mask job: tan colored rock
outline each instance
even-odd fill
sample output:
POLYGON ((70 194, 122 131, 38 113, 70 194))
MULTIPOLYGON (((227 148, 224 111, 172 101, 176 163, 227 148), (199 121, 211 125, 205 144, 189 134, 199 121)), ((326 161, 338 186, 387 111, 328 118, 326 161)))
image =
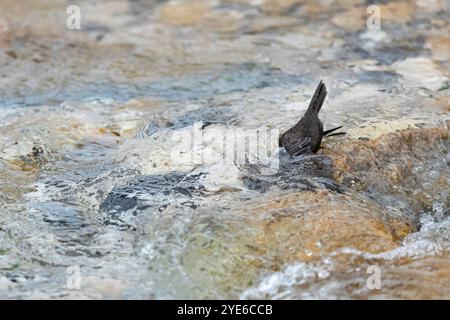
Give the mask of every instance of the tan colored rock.
POLYGON ((9 23, 6 19, 5 17, 0 16, 0 34, 8 32, 10 30, 9 23))
POLYGON ((270 15, 277 15, 282 14, 291 7, 302 2, 304 2, 300 0, 265 0, 262 6, 263 11, 267 14, 270 15))
MULTIPOLYGON (((382 165, 388 163, 388 159, 399 158, 407 154, 416 158, 424 158, 435 155, 436 156, 443 151, 443 143, 449 139, 449 135, 448 130, 437 128, 416 129, 412 128, 402 130, 398 132, 393 132, 384 134, 373 140, 365 141, 341 141, 337 145, 333 146, 333 150, 326 150, 326 154, 333 156, 337 171, 335 176, 339 179, 343 172, 367 171, 372 166, 382 165)), ((386 168, 385 172, 391 172, 390 168, 386 168)))
POLYGON ((431 207, 433 199, 429 196, 435 194, 440 190, 449 190, 447 175, 443 174, 431 181, 426 175, 425 171, 423 177, 413 173, 413 168, 424 161, 443 158, 448 152, 446 144, 449 138, 449 131, 442 128, 412 128, 383 134, 375 139, 366 141, 356 140, 342 140, 333 145, 330 145, 331 149, 324 149, 324 153, 328 154, 333 158, 335 179, 339 182, 344 183, 350 178, 353 182, 352 187, 359 189, 364 189, 371 187, 383 192, 399 195, 412 204, 414 209, 421 210, 431 207), (411 190, 415 192, 413 198, 406 190, 411 190), (415 183, 411 181, 410 177, 415 177, 415 183))
MULTIPOLYGON (((444 89, 440 91, 442 94, 442 95, 434 97, 431 100, 430 98, 428 104, 434 107, 440 108, 441 109, 445 111, 450 111, 450 97, 445 93, 448 92, 449 92, 450 88, 446 89, 444 89)), ((450 118, 449 120, 446 121, 450 121, 450 118)))
POLYGON ((354 32, 363 29, 366 25, 366 16, 365 18, 366 13, 363 7, 354 7, 344 12, 336 14, 330 21, 337 26, 342 28, 348 31, 354 32))
POLYGON ((446 5, 445 0, 416 0, 415 2, 416 6, 417 4, 418 10, 428 13, 436 13, 442 10, 446 10, 446 5))
POLYGON ((210 7, 206 2, 200 1, 171 1, 162 6, 159 10, 158 15, 163 22, 177 26, 182 26, 193 25, 198 23, 205 19, 206 14, 210 11, 210 7))
POLYGON ((261 17, 255 18, 251 25, 249 27, 249 33, 254 33, 252 34, 261 33, 270 30, 276 30, 287 29, 298 25, 298 19, 293 17, 281 16, 263 16, 261 17))
MULTIPOLYGON (((447 35, 437 36, 432 37, 428 38, 426 42, 426 46, 431 49, 433 59, 436 61, 440 61, 444 62, 450 60, 450 39, 448 35, 449 30, 447 27, 447 35)), ((442 31, 445 32, 445 30, 442 31)))
POLYGON ((330 252, 343 247, 350 247, 369 252, 379 252, 389 250, 397 246, 398 237, 411 228, 406 222, 401 223, 395 219, 398 229, 392 229, 387 222, 393 221, 385 215, 384 210, 371 203, 357 199, 351 195, 341 194, 336 194, 322 190, 317 192, 295 193, 271 199, 262 206, 256 206, 251 213, 268 215, 272 218, 262 221, 262 230, 255 243, 279 245, 278 252, 283 256, 297 256, 300 260, 307 259, 308 254, 330 252))
POLYGON ((242 19, 242 15, 238 11, 222 12, 212 10, 212 4, 204 1, 171 1, 161 7, 158 12, 158 18, 164 23, 179 27, 196 25, 200 26, 206 30, 210 30, 224 33, 237 31, 239 27, 237 22, 242 19))
POLYGON ((358 16, 365 15, 366 10, 365 1, 363 0, 322 0, 318 1, 302 1, 300 11, 310 17, 314 17, 323 14, 334 14, 335 12, 342 11, 351 10, 352 8, 359 9, 352 12, 355 14, 358 16))
POLYGON ((380 9, 381 19, 382 23, 387 20, 398 23, 406 23, 412 20, 415 14, 416 6, 414 1, 402 1, 398 2, 391 2, 384 4, 379 5, 380 9))

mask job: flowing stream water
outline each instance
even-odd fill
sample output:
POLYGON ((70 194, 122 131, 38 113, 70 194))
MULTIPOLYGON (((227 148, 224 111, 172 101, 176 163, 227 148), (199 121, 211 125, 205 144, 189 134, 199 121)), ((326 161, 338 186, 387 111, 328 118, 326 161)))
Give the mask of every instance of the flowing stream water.
POLYGON ((367 1, 230 0, 176 1, 126 0, 80 1, 81 31, 66 28, 68 1, 1 0, 0 13, 0 298, 36 299, 160 299, 171 298, 316 299, 450 298, 450 162, 449 139, 450 117, 449 1, 390 1, 381 3, 381 30, 367 30, 367 1), (324 139, 319 153, 292 159, 276 146, 277 136, 301 118, 320 79, 326 83, 329 93, 320 115, 326 129, 341 125, 348 134, 324 139), (267 174, 265 164, 225 161, 229 146, 223 143, 228 133, 241 142, 259 130, 271 133, 264 142, 278 160, 276 170, 267 174), (381 271, 381 289, 369 286, 371 265, 381 271), (203 158, 193 159, 189 152, 200 136, 203 158))

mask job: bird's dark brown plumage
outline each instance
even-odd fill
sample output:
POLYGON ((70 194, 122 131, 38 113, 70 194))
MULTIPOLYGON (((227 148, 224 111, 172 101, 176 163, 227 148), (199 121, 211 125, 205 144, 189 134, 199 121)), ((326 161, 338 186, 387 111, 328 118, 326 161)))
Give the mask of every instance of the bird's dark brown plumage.
MULTIPOLYGON (((279 146, 284 147, 291 156, 295 156, 301 154, 311 152, 315 153, 319 150, 323 136, 329 136, 334 131, 342 127, 343 126, 324 131, 323 129, 323 125, 318 116, 318 114, 323 104, 327 94, 326 87, 324 83, 321 80, 312 98, 309 106, 303 117, 301 118, 299 122, 290 129, 279 136, 279 146)), ((344 133, 334 133, 333 135, 346 134, 344 133)))

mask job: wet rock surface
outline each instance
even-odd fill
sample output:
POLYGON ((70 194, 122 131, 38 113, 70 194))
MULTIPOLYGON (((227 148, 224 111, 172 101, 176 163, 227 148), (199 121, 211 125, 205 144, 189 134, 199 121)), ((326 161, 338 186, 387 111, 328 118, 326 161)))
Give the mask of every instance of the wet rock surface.
MULTIPOLYGON (((381 3, 381 30, 367 29, 367 2, 275 0, 255 1, 228 0, 214 1, 80 1, 82 28, 77 31, 66 29, 66 1, 3 0, 0 6, 0 262, 0 298, 62 299, 101 298, 199 298, 286 299, 449 298, 450 260, 449 82, 450 78, 448 1, 393 1, 381 3), (265 164, 223 161, 230 147, 222 148, 227 136, 216 135, 229 129, 237 140, 260 128, 284 132, 300 119, 320 79, 326 83, 329 94, 320 114, 326 130, 342 124, 347 136, 324 138, 318 154, 291 158, 282 150, 276 150, 278 169, 267 175, 265 164), (200 135, 203 157, 193 157, 176 146, 200 135), (367 287, 369 266, 381 268, 381 290, 367 287), (69 284, 74 271, 80 271, 81 286, 74 289, 69 284)), ((187 141, 194 150, 200 145, 187 141)))
POLYGON ((449 169, 445 159, 449 147, 449 130, 438 128, 440 129, 406 129, 393 133, 385 134, 376 139, 367 141, 355 141, 351 144, 339 147, 333 151, 329 151, 335 159, 335 178, 340 182, 359 190, 364 190, 374 194, 383 194, 397 197, 410 205, 412 210, 418 213, 424 211, 428 212, 436 210, 436 206, 442 206, 441 210, 450 206, 447 186, 449 179, 449 169), (442 159, 440 162, 435 159, 442 159))

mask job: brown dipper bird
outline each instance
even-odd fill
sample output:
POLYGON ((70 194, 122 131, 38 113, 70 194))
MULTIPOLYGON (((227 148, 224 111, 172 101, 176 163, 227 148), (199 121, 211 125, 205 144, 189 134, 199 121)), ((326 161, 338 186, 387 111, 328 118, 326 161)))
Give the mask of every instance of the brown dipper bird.
POLYGON ((341 126, 325 131, 323 129, 323 125, 318 116, 318 114, 323 104, 327 94, 326 87, 324 83, 321 80, 313 96, 309 106, 304 115, 297 124, 279 136, 279 146, 284 147, 291 156, 297 156, 301 154, 312 152, 315 153, 319 150, 321 143, 323 137, 327 136, 340 135, 345 134, 345 132, 331 133, 343 127, 341 126))

